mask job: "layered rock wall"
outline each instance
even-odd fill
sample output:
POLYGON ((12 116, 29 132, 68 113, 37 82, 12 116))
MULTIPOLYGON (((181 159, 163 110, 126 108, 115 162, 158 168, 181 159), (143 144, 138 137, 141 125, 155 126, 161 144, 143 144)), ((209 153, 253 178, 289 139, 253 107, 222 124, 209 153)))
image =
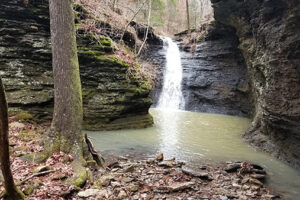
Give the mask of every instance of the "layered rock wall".
POLYGON ((195 43, 187 45, 180 43, 183 72, 182 88, 185 101, 185 109, 191 111, 225 114, 240 116, 247 116, 251 115, 252 105, 252 101, 248 78, 247 75, 247 69, 242 55, 238 47, 238 38, 236 37, 234 29, 228 26, 217 23, 212 23, 202 37, 200 36, 195 43))
MULTIPOLYGON (((0 76, 2 77, 6 87, 10 114, 42 121, 51 120, 53 105, 53 86, 49 22, 48 6, 46 1, 38 0, 33 1, 28 5, 24 5, 23 1, 15 0, 1 0, 0 5, 0 76)), ((114 55, 114 45, 110 39, 102 36, 97 36, 86 33, 79 28, 77 40, 81 79, 83 88, 84 118, 84 128, 90 130, 106 130, 126 128, 140 128, 148 126, 152 124, 152 117, 148 114, 148 110, 152 102, 149 96, 150 89, 146 80, 142 80, 133 69, 128 74, 129 65, 121 60, 117 59, 114 55)), ((80 23, 76 25, 80 28, 80 23)))
POLYGON ((212 0, 216 21, 223 23, 235 28, 240 43, 239 45, 247 64, 250 79, 255 100, 255 117, 251 128, 245 135, 250 142, 299 168, 300 166, 300 64, 300 4, 298 0, 246 0, 242 1, 238 0, 212 0))

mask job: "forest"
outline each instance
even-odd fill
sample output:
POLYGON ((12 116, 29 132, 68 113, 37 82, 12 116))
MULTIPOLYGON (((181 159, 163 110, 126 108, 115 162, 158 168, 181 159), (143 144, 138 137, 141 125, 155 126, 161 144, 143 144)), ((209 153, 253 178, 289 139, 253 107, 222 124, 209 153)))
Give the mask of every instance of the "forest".
POLYGON ((88 0, 0 0, 0 199, 16 200, 59 199, 138 199, 145 200, 156 199, 263 200, 284 199, 299 199, 300 191, 300 2, 295 0, 88 0))

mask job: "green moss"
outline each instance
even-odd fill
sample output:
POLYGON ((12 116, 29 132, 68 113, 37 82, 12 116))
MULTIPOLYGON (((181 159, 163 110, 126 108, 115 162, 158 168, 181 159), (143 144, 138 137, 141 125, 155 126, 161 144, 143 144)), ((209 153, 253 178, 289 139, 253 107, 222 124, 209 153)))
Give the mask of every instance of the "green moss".
MULTIPOLYGON (((19 200, 22 199, 26 199, 26 197, 24 193, 19 189, 16 187, 16 193, 17 191, 19 198, 20 196, 19 200)), ((0 199, 3 199, 1 198, 6 199, 7 195, 6 197, 7 194, 5 190, 0 194, 0 199)))
POLYGON ((29 147, 25 146, 20 146, 18 147, 17 147, 13 150, 18 151, 24 151, 29 147))
POLYGON ((32 153, 26 154, 20 157, 22 160, 30 162, 41 163, 45 161, 48 157, 49 156, 44 153, 40 152, 38 153, 32 153))
POLYGON ((105 52, 97 50, 91 50, 87 48, 80 48, 78 52, 81 56, 88 56, 92 57, 97 56, 101 56, 105 54, 105 52))
POLYGON ((39 134, 43 134, 44 132, 44 130, 40 129, 37 131, 39 134))
POLYGON ((75 3, 74 2, 73 7, 75 13, 75 17, 76 21, 78 19, 85 19, 89 17, 89 13, 86 8, 85 9, 82 5, 75 3))
POLYGON ((33 132, 29 132, 28 130, 24 130, 20 132, 17 132, 19 133, 15 136, 18 138, 24 141, 29 141, 34 140, 36 136, 33 132))
POLYGON ((87 176, 87 172, 85 168, 83 167, 82 166, 80 170, 74 170, 78 172, 74 172, 79 175, 75 176, 74 180, 71 182, 74 187, 77 188, 81 188, 85 185, 87 178, 88 174, 87 176))
POLYGON ((16 118, 16 120, 24 122, 25 121, 31 120, 33 117, 32 115, 25 111, 21 111, 15 116, 16 118))
POLYGON ((34 187, 33 185, 28 185, 24 191, 24 194, 29 195, 33 193, 34 187))

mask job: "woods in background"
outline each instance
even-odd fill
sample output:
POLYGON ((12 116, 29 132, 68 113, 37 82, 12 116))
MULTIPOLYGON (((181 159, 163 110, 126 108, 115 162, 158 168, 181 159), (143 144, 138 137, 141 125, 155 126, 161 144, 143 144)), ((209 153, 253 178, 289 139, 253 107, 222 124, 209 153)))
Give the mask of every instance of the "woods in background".
MULTIPOLYGON (((151 25, 156 28, 156 30, 165 34, 174 34, 186 30, 190 27, 190 29, 199 28, 203 23, 208 22, 213 19, 213 10, 211 6, 211 2, 208 0, 152 0, 151 25), (190 7, 187 10, 187 5, 190 7), (187 12, 189 16, 187 18, 187 12)), ((117 12, 129 18, 134 15, 141 5, 144 5, 135 18, 136 22, 147 24, 148 20, 149 13, 148 8, 148 2, 146 3, 142 0, 115 0, 111 2, 112 9, 117 12)))

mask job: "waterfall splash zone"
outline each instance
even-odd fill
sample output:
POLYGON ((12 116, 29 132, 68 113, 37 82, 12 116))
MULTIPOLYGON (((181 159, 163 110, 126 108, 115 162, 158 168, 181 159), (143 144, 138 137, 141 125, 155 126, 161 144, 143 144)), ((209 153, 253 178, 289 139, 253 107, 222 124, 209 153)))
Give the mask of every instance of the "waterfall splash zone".
POLYGON ((166 48, 166 64, 164 74, 164 78, 162 92, 160 96, 157 108, 179 109, 184 109, 184 99, 182 93, 182 89, 181 85, 182 81, 182 69, 180 53, 178 45, 170 38, 166 37, 163 37, 164 45, 165 50, 166 48))

